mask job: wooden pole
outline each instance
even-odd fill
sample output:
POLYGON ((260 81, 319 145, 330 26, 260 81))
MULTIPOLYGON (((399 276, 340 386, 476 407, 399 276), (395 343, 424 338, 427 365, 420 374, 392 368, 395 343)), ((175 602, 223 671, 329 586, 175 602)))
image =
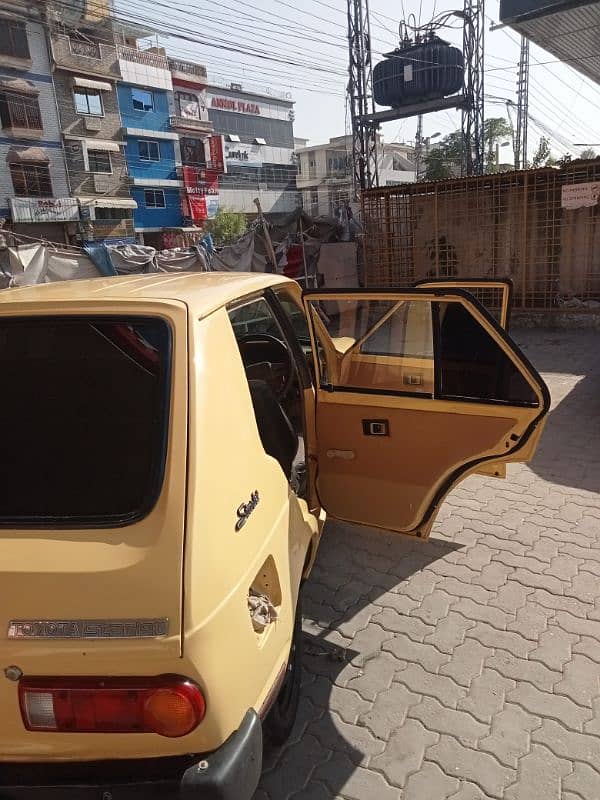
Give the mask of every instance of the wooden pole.
POLYGON ((274 272, 277 272, 277 262, 276 255, 264 215, 261 206, 259 198, 255 198, 254 201, 258 211, 258 215, 262 225, 267 249, 269 257, 272 262, 274 272))
MULTIPOLYGON (((303 230, 302 219, 300 216, 299 221, 299 231, 302 244, 302 250, 304 271, 305 281, 305 289, 311 288, 308 284, 308 272, 306 256, 305 249, 305 243, 303 230)), ((317 288, 313 286, 312 288, 317 288)))

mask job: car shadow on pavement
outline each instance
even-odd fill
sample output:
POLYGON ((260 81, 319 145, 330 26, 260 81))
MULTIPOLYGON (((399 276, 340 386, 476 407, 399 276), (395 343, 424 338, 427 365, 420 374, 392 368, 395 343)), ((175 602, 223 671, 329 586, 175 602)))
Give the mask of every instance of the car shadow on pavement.
POLYGON ((567 487, 596 492, 600 490, 600 339, 597 331, 578 330, 564 331, 537 330, 533 331, 516 331, 515 338, 521 342, 524 351, 540 373, 554 372, 552 405, 540 443, 530 467, 534 473, 544 480, 567 487))
POLYGON ((392 725, 398 709, 393 702, 382 708, 373 704, 379 694, 390 688, 395 673, 407 665, 400 659, 407 644, 406 626, 420 625, 420 619, 408 616, 408 610, 418 605, 417 598, 423 597, 423 587, 418 585, 432 580, 423 568, 460 550, 462 545, 437 538, 426 541, 337 522, 327 522, 313 571, 303 590, 304 671, 300 707, 294 731, 285 746, 278 750, 266 748, 263 777, 253 800, 330 800, 341 794, 351 797, 366 796, 388 800, 390 788, 376 771, 360 768, 366 761, 383 753, 386 742, 380 726, 392 725))

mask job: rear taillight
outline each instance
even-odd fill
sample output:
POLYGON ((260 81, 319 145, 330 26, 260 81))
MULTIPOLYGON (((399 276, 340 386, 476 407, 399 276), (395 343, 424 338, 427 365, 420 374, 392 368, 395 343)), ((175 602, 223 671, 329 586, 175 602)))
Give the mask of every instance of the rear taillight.
POLYGON ((179 737, 190 733, 204 718, 206 708, 203 694, 197 685, 178 675, 156 678, 25 678, 19 684, 19 695, 22 718, 27 729, 33 731, 92 733, 155 733, 169 737, 179 737))

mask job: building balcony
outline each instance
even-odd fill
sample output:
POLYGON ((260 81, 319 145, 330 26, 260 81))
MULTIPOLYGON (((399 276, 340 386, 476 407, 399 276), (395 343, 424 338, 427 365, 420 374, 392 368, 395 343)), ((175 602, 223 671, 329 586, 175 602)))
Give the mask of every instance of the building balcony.
POLYGON ((77 39, 64 34, 58 34, 52 33, 51 38, 52 54, 57 67, 71 71, 104 77, 111 77, 116 79, 121 77, 118 60, 118 54, 115 46, 102 43, 77 39))
POLYGON ((207 85, 207 71, 206 66, 174 58, 169 58, 168 63, 172 76, 173 81, 180 81, 189 84, 193 84, 203 87, 207 85))
POLYGON ((123 82, 168 91, 172 90, 172 80, 167 58, 162 48, 152 48, 145 50, 140 50, 134 47, 120 46, 118 50, 120 70, 123 82))
POLYGON ((149 50, 140 50, 136 48, 122 46, 118 48, 118 54, 120 59, 137 64, 162 70, 169 70, 169 65, 167 57, 161 53, 153 52, 149 50))
POLYGON ((196 133, 209 135, 215 130, 212 122, 208 120, 204 120, 192 117, 186 117, 179 115, 170 116, 170 127, 174 130, 192 131, 196 133))
POLYGON ((85 223, 85 235, 88 239, 99 240, 111 238, 131 238, 135 236, 134 223, 132 218, 122 219, 113 219, 91 220, 85 223))

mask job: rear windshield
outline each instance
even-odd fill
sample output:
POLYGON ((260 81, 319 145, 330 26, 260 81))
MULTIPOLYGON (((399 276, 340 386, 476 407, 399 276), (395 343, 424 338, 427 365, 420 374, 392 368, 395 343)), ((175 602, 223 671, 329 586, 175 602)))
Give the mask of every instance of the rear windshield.
POLYGON ((30 318, 0 319, 0 365, 3 395, 0 416, 0 524, 4 527, 105 527, 129 524, 147 514, 156 502, 162 483, 165 457, 171 354, 171 334, 167 322, 153 318, 114 317, 30 318))

